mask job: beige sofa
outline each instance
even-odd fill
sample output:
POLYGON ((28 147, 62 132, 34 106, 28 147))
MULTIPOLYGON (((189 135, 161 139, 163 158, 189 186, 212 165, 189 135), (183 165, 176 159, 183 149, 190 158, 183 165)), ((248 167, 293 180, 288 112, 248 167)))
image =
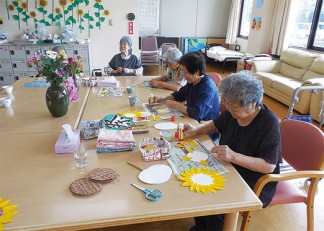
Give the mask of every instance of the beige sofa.
MULTIPOLYGON (((293 91, 300 86, 309 86, 324 85, 324 53, 314 53, 302 50, 292 48, 288 48, 280 55, 280 60, 260 61, 253 61, 252 71, 254 71, 261 79, 263 83, 265 94, 266 94, 288 106, 289 106, 292 99, 293 91)), ((310 114, 315 120, 320 121, 321 117, 319 115, 324 98, 324 92, 319 90, 317 95, 311 94, 311 91, 303 91, 298 95, 300 100, 294 107, 295 110, 303 114, 310 114)))

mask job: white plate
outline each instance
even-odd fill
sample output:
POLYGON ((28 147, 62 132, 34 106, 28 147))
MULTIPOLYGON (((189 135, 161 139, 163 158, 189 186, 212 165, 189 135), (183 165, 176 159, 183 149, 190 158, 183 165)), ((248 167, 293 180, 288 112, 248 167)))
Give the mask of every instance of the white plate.
POLYGON ((159 130, 164 130, 175 129, 177 128, 177 124, 170 122, 166 122, 162 123, 158 123, 154 125, 155 128, 159 130))

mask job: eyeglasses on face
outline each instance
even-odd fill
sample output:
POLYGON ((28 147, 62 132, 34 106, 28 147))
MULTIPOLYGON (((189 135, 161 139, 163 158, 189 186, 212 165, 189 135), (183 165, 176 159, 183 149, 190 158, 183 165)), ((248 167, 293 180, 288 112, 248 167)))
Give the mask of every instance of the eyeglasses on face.
POLYGON ((227 98, 222 98, 221 102, 225 107, 227 110, 237 112, 243 109, 243 107, 235 105, 233 104, 239 104, 237 103, 233 103, 226 99, 227 98))

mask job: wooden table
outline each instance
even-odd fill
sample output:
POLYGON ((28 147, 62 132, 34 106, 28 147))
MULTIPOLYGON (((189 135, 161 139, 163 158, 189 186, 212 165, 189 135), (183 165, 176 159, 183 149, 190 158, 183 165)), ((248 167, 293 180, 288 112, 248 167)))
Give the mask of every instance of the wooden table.
MULTIPOLYGON (((230 225, 228 230, 235 230, 238 212, 243 211, 261 209, 261 203, 230 163, 223 163, 229 171, 226 175, 225 189, 214 194, 210 193, 206 194, 191 192, 188 187, 181 187, 182 182, 173 175, 169 181, 156 187, 163 191, 163 196, 157 203, 146 200, 143 193, 129 184, 133 182, 139 185, 148 186, 138 180, 139 170, 126 163, 130 162, 144 168, 159 163, 167 164, 166 160, 151 162, 144 162, 137 146, 134 152, 104 153, 95 153, 96 139, 85 141, 88 148, 88 166, 84 169, 75 169, 72 154, 54 154, 54 145, 60 132, 29 133, 18 133, 0 134, 0 197, 11 200, 11 204, 18 204, 19 213, 13 217, 13 222, 5 224, 5 230, 77 230, 168 220, 215 214, 226 213, 226 225, 230 225), (77 179, 85 177, 93 168, 113 168, 119 175, 119 182, 105 184, 102 191, 95 195, 88 197, 76 197, 69 190, 70 183, 77 179)), ((123 97, 103 98, 95 97, 99 88, 92 88, 86 105, 84 109, 82 119, 98 119, 109 113, 129 110, 128 102, 124 103, 127 93, 123 97)), ((167 93, 167 91, 159 89, 148 89, 138 86, 136 92, 144 101, 150 90, 157 95, 167 93)), ((141 138, 158 135, 158 130, 151 128, 149 133, 134 135, 138 145, 141 138)), ((201 135, 197 138, 210 149, 212 143, 207 135, 201 135)), ((189 118, 176 120, 176 122, 193 120, 189 118)))
POLYGON ((57 132, 62 131, 62 124, 70 124, 74 129, 79 125, 79 121, 87 99, 90 89, 86 87, 80 87, 80 98, 78 102, 74 103, 70 102, 68 113, 62 117, 53 117, 47 108, 45 98, 46 88, 23 88, 26 82, 30 82, 34 79, 25 78, 15 82, 13 92, 12 94, 5 94, 0 91, 0 98, 3 97, 8 96, 12 98, 12 105, 8 108, 0 108, 0 133, 6 134, 9 133, 19 133, 42 132, 52 131, 57 132))

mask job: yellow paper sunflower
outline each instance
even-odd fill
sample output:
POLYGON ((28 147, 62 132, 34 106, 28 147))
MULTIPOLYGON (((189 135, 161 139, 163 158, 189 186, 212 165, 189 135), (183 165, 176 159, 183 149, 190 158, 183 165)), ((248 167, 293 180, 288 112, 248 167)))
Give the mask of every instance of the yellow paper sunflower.
POLYGON ((110 11, 108 10, 104 10, 103 12, 104 16, 109 16, 110 15, 110 11))
POLYGON ((48 6, 48 0, 38 0, 38 3, 39 7, 44 8, 48 6))
POLYGON ((35 11, 31 11, 29 14, 32 19, 33 17, 33 19, 37 17, 37 15, 35 11))
POLYGON ((62 12, 61 8, 57 7, 55 9, 55 13, 57 14, 61 14, 62 12))
POLYGON ((61 5, 63 8, 66 7, 67 3, 68 4, 67 0, 59 0, 60 7, 61 5))
POLYGON ((12 216, 13 216, 19 212, 15 210, 14 209, 19 205, 9 205, 10 201, 10 200, 3 201, 2 197, 1 199, 0 197, 0 230, 4 230, 4 224, 9 222, 13 221, 12 216))
POLYGON ((185 182, 181 185, 184 187, 189 186, 191 191, 201 192, 205 194, 209 191, 216 194, 216 190, 223 190, 226 179, 217 172, 211 172, 209 167, 205 169, 199 168, 192 168, 181 173, 179 179, 185 182))
POLYGON ((82 17, 84 15, 84 11, 82 9, 78 9, 77 12, 78 16, 82 17))
POLYGON ((125 112, 120 112, 119 114, 123 116, 126 116, 132 114, 136 117, 139 118, 137 117, 142 117, 143 116, 141 112, 137 111, 127 111, 125 112))
POLYGON ((25 2, 21 2, 20 4, 22 9, 23 8, 25 10, 27 10, 28 6, 29 5, 25 2))

